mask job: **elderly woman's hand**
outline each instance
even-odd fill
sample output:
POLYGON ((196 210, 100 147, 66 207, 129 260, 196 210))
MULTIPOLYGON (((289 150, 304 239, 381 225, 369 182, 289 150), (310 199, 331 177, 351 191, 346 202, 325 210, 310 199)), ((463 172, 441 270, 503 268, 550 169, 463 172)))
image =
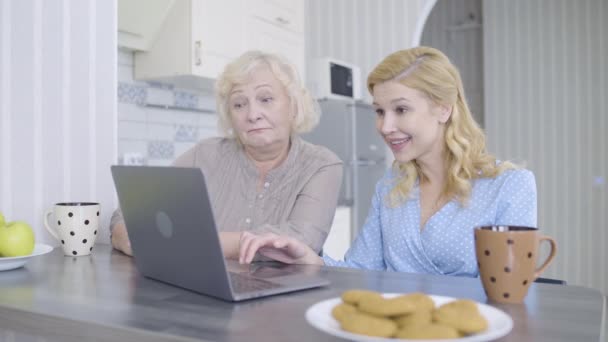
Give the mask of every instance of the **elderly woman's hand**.
POLYGON ((240 263, 251 263, 256 253, 258 253, 264 256, 284 263, 293 264, 311 264, 324 265, 323 259, 318 256, 309 246, 293 238, 285 236, 281 236, 271 233, 267 233, 260 235, 248 232, 242 232, 240 243, 239 260, 240 263))
POLYGON ((124 223, 118 223, 114 228, 112 232, 111 241, 112 246, 116 249, 130 256, 134 255, 133 254, 126 227, 124 223))

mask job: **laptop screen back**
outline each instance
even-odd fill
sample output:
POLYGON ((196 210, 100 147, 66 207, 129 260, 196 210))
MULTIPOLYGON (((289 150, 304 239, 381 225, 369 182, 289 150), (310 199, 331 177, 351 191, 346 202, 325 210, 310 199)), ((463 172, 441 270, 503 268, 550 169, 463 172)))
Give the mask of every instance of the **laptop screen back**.
POLYGON ((112 166, 112 172, 125 221, 131 242, 136 264, 141 273, 145 276, 197 291, 225 298, 230 298, 230 287, 224 259, 203 175, 200 169, 195 168, 123 166, 112 166))

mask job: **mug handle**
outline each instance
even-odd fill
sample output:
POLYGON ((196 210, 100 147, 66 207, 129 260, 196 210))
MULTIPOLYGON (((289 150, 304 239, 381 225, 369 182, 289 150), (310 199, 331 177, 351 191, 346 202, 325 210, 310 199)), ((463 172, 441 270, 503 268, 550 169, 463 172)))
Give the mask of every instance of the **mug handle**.
POLYGON ((539 237, 539 246, 543 241, 547 241, 549 242, 551 246, 551 250, 549 255, 545 261, 540 267, 536 269, 534 275, 534 279, 538 278, 545 269, 547 268, 554 258, 557 251, 557 246, 556 241, 552 238, 548 236, 543 235, 539 237))
POLYGON ((48 232, 58 241, 60 240, 53 228, 50 225, 48 221, 49 216, 53 213, 53 210, 47 210, 44 216, 44 225, 48 232))

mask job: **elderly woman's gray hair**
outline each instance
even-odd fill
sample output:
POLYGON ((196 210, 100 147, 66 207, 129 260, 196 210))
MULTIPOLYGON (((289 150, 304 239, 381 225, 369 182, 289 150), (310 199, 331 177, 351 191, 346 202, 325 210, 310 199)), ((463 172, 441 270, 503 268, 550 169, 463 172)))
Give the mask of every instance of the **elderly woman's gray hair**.
POLYGON ((295 67, 281 56, 274 54, 257 51, 248 51, 227 65, 218 79, 215 86, 215 94, 220 126, 226 136, 230 137, 234 136, 228 101, 230 93, 235 85, 246 83, 252 72, 261 67, 267 67, 285 88, 286 92, 289 97, 293 113, 285 113, 285 115, 293 114, 295 118, 291 129, 292 133, 300 133, 309 132, 318 124, 320 115, 317 103, 313 99, 308 91, 303 86, 297 71, 295 67))

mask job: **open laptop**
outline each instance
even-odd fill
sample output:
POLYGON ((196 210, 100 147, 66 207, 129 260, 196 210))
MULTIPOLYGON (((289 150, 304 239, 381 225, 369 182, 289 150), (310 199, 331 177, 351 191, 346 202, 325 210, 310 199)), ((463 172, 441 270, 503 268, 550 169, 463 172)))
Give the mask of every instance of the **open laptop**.
POLYGON ((302 265, 288 265, 277 263, 262 263, 242 266, 237 262, 224 259, 204 177, 200 168, 128 166, 112 166, 111 169, 135 259, 136 267, 144 276, 207 295, 231 301, 236 301, 329 285, 329 281, 318 276, 318 268, 302 265))

